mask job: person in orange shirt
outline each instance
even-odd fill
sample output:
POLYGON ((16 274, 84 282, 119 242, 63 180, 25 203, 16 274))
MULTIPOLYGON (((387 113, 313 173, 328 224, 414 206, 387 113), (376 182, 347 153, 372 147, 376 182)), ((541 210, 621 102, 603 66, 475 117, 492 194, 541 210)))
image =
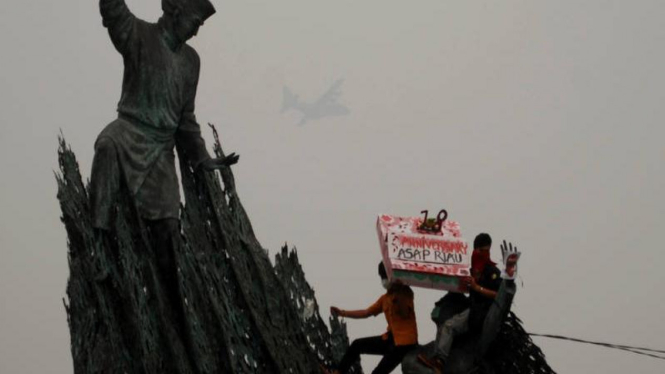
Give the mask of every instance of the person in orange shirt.
POLYGON ((370 354, 383 356, 377 367, 373 370, 371 374, 385 374, 390 373, 399 365, 406 354, 418 344, 416 319, 414 309, 414 294, 410 287, 397 282, 389 282, 384 264, 380 262, 379 267, 379 273, 383 285, 388 291, 367 309, 350 311, 331 306, 331 315, 358 319, 365 318, 383 313, 388 323, 387 331, 383 335, 358 339, 354 340, 343 357, 336 370, 325 372, 333 374, 345 374, 354 363, 359 359, 361 354, 370 354))

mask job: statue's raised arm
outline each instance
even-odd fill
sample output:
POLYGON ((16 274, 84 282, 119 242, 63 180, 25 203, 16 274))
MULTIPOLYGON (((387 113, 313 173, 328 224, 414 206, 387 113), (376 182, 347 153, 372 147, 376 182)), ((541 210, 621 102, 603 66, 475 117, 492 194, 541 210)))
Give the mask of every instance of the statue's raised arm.
POLYGON ((99 3, 101 16, 103 20, 103 24, 108 30, 111 39, 116 49, 122 54, 126 53, 128 44, 134 33, 135 24, 137 19, 131 12, 127 6, 125 0, 100 0, 99 3))

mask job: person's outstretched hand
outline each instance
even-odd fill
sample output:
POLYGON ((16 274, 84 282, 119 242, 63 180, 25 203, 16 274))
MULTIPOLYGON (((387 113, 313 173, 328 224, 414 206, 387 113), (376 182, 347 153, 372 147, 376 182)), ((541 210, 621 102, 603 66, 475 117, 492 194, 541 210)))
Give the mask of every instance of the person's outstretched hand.
POLYGON ((514 280, 517 275, 517 269, 518 261, 521 255, 521 252, 509 242, 507 244, 505 240, 501 246, 501 252, 502 250, 504 268, 502 271, 501 276, 503 279, 510 280, 514 280))
POLYGON ((504 263, 504 265, 509 257, 510 256, 519 253, 516 246, 514 248, 512 244, 513 243, 508 242, 507 244, 505 240, 503 240, 503 242, 500 246, 503 258, 504 263))
POLYGON ((333 317, 342 316, 343 316, 343 311, 340 309, 334 306, 331 306, 330 311, 330 312, 333 317))
POLYGON ((220 169, 226 167, 230 166, 237 163, 239 159, 239 155, 234 154, 236 153, 232 153, 222 158, 211 158, 206 160, 201 163, 201 168, 207 171, 211 171, 220 169))
POLYGON ((477 284, 475 278, 472 276, 468 276, 464 278, 463 281, 466 287, 467 291, 476 290, 477 286, 477 284))

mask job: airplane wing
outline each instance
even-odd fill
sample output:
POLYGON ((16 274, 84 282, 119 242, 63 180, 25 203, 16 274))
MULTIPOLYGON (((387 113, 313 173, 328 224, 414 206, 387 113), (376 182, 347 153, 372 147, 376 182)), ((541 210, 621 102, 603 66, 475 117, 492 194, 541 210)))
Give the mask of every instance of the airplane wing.
POLYGON ((314 105, 320 106, 325 105, 335 104, 341 94, 340 88, 344 80, 343 79, 339 79, 334 82, 332 86, 318 99, 314 105))

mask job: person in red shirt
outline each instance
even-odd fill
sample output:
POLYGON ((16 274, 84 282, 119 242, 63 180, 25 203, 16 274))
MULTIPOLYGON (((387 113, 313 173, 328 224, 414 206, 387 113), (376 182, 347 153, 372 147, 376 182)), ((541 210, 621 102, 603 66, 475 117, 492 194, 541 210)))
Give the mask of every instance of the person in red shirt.
POLYGON ((327 374, 344 374, 359 359, 361 354, 370 354, 383 356, 377 367, 373 370, 371 374, 385 374, 390 373, 399 365, 406 354, 418 344, 416 319, 414 308, 414 294, 410 287, 398 282, 389 282, 384 264, 380 262, 379 267, 379 273, 383 285, 388 291, 368 308, 363 310, 344 310, 331 306, 331 315, 358 319, 365 318, 383 313, 387 321, 388 325, 386 333, 379 336, 356 339, 350 346, 335 371, 324 370, 327 374))
POLYGON ((437 334, 433 351, 429 352, 423 352, 417 356, 419 361, 433 370, 435 374, 442 373, 452 347, 455 337, 470 332, 480 333, 486 316, 496 297, 501 283, 500 272, 490 257, 490 252, 492 240, 488 233, 480 233, 475 237, 471 265, 471 276, 466 279, 469 295, 468 301, 469 307, 451 317, 441 324, 437 323, 437 334))

